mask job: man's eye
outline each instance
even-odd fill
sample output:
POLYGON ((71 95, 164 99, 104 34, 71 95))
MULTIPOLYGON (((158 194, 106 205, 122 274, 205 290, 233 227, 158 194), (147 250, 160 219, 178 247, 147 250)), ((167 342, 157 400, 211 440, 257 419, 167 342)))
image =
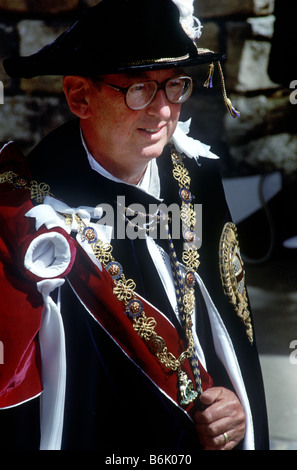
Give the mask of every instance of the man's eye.
POLYGON ((144 88, 144 84, 140 83, 138 84, 132 85, 130 89, 130 92, 139 92, 143 90, 144 88))
POLYGON ((181 87, 182 87, 182 84, 180 80, 176 80, 172 81, 172 79, 168 84, 170 88, 181 87))

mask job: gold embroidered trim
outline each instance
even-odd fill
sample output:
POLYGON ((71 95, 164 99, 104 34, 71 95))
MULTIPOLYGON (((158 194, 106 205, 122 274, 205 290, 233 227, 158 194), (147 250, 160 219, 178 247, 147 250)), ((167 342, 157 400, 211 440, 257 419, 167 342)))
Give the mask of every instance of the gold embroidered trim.
POLYGON ((53 196, 50 191, 50 186, 43 182, 39 183, 34 180, 29 180, 26 178, 18 175, 12 171, 8 171, 0 175, 0 183, 11 183, 15 189, 25 189, 31 191, 31 198, 35 203, 39 203, 43 202, 44 198, 47 196, 53 196))
POLYGON ((1 174, 0 175, 0 183, 13 183, 14 178, 18 175, 11 171, 8 171, 8 172, 1 174))
POLYGON ((219 250, 219 261, 220 273, 224 291, 230 302, 234 307, 237 314, 244 324, 246 329, 246 333, 251 344, 253 344, 253 331, 250 313, 248 307, 248 301, 245 286, 245 274, 243 262, 240 253, 236 224, 229 222, 224 226, 221 236, 219 250))
POLYGON ((190 57, 189 54, 185 54, 187 55, 176 57, 168 57, 157 59, 150 59, 134 61, 122 64, 124 66, 130 66, 145 65, 153 63, 162 63, 171 62, 182 61, 187 59, 190 57))

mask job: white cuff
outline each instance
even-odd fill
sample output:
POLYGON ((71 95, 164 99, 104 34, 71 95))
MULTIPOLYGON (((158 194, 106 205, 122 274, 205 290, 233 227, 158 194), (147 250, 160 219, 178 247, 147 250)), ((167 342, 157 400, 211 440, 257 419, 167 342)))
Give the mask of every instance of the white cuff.
POLYGON ((71 261, 71 253, 69 244, 66 238, 61 234, 57 232, 49 232, 40 235, 33 239, 29 246, 25 255, 24 264, 27 269, 40 278, 54 278, 63 274, 68 267, 71 261))

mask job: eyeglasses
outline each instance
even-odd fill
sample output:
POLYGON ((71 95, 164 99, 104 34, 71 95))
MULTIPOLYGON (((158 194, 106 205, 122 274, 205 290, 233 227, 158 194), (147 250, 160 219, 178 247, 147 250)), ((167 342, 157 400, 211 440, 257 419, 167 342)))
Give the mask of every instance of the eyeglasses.
POLYGON ((190 96, 192 92, 193 86, 192 78, 187 76, 182 76, 175 78, 167 79, 161 83, 154 81, 146 81, 132 84, 131 86, 125 88, 113 85, 102 80, 98 79, 95 80, 106 85, 124 94, 125 98, 125 102, 128 107, 133 110, 138 110, 143 109, 149 105, 153 100, 157 93, 160 89, 164 90, 166 96, 169 102, 176 104, 184 103, 190 96))

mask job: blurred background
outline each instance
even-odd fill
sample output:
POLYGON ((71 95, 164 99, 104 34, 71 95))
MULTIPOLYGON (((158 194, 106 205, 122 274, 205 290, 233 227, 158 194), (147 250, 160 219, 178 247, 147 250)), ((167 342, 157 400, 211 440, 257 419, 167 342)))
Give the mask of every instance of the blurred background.
MULTIPOLYGON (((192 70, 196 84, 192 99, 184 105, 182 119, 192 118, 191 135, 212 147, 213 152, 220 156, 220 163, 226 194, 234 220, 237 224, 242 252, 245 262, 249 295, 253 309, 258 347, 262 364, 267 398, 271 444, 271 449, 297 449, 297 365, 294 360, 294 342, 297 338, 297 240, 297 98, 297 40, 295 22, 296 5, 293 0, 196 0, 195 15, 202 21, 203 33, 198 46, 225 53, 226 57, 222 64, 228 96, 241 115, 237 120, 230 115, 224 104, 219 69, 214 70, 213 88, 206 89, 202 86, 209 70, 204 66, 192 70)), ((0 146, 13 139, 25 154, 44 136, 71 117, 63 95, 61 77, 49 77, 13 80, 6 76, 1 62, 7 56, 31 54, 50 42, 75 21, 86 8, 96 4, 99 0, 0 0, 0 79, 4 85, 4 103, 0 105, 0 146)))

